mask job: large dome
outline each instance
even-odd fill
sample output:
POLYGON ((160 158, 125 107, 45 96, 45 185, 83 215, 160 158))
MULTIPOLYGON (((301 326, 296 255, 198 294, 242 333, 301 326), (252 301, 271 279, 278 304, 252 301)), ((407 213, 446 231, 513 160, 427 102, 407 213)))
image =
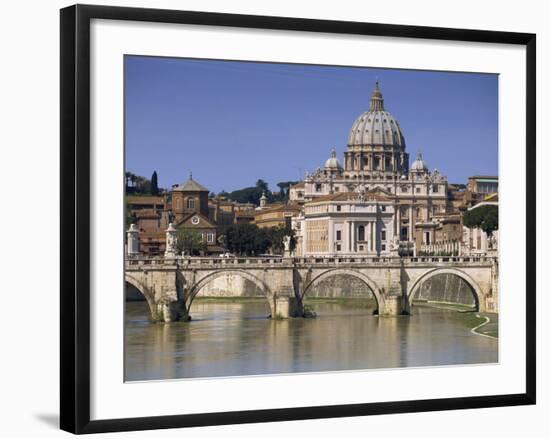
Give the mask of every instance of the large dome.
POLYGON ((388 111, 385 111, 383 98, 377 81, 373 92, 371 98, 369 111, 365 112, 358 117, 353 124, 348 137, 348 146, 392 146, 401 149, 405 149, 405 139, 397 121, 388 111))

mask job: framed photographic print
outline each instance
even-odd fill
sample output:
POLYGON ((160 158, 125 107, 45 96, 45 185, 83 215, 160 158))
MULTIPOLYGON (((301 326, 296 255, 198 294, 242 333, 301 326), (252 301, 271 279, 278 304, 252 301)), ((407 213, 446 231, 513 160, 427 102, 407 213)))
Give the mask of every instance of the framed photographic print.
POLYGON ((61 428, 74 433, 84 433, 535 404, 535 34, 178 11, 77 5, 61 11, 61 428))

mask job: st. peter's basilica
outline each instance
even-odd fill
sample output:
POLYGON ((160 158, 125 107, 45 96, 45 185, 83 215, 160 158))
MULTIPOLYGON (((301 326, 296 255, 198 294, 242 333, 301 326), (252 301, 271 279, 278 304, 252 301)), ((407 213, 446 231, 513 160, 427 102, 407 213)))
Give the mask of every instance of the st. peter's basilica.
MULTIPOLYGON (((436 169, 430 171, 420 153, 409 167, 409 155, 406 150, 405 136, 394 116, 385 109, 383 96, 377 81, 370 99, 369 110, 360 115, 351 126, 343 159, 343 167, 334 149, 323 167, 306 174, 304 181, 290 188, 290 202, 303 204, 302 214, 293 220, 297 235, 297 256, 318 256, 358 254, 376 256, 385 256, 416 252, 422 245, 427 246, 435 242, 435 231, 444 219, 448 219, 454 208, 449 200, 447 178, 436 169)), ((459 225, 457 232, 462 233, 459 225)))

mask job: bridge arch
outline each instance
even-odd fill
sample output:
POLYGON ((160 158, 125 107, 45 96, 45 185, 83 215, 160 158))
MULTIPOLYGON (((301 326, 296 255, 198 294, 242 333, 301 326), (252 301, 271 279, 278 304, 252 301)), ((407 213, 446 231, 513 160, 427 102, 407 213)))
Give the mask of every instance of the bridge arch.
POLYGON ((324 271, 316 276, 305 286, 301 295, 302 300, 305 298, 309 290, 314 287, 327 278, 338 275, 345 275, 354 277, 364 283, 371 291, 377 303, 378 310, 385 308, 385 298, 375 282, 362 272, 358 270, 349 268, 332 268, 324 271))
POLYGON ((235 269, 222 269, 208 274, 199 280, 189 288, 186 300, 186 308, 189 310, 194 299, 203 287, 214 280, 223 276, 228 276, 232 275, 239 276, 255 284, 262 292, 269 303, 270 308, 273 312, 273 295, 268 285, 255 275, 245 270, 235 269))
POLYGON ((153 294, 147 286, 140 281, 135 277, 127 273, 125 275, 125 282, 130 284, 140 292, 146 300, 152 313, 155 308, 154 305, 154 299, 153 294))
POLYGON ((462 279, 470 288, 473 293, 476 311, 480 311, 480 304, 482 304, 485 296, 479 284, 467 273, 461 270, 454 268, 435 268, 427 271, 417 278, 413 283, 409 289, 408 296, 408 303, 411 305, 423 282, 437 275, 448 274, 452 274, 462 279))

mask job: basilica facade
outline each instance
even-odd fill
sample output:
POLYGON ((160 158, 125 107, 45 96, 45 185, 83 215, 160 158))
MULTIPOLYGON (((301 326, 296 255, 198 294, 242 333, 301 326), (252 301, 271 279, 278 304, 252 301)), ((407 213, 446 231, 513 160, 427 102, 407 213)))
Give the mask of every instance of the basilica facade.
POLYGON ((448 186, 447 178, 434 169, 430 171, 421 154, 409 165, 409 155, 406 149, 405 137, 399 123, 386 109, 378 81, 371 95, 369 110, 360 115, 351 126, 342 165, 334 149, 323 166, 305 175, 306 179, 290 188, 290 201, 303 206, 301 214, 293 220, 297 240, 296 255, 301 256, 329 256, 348 255, 391 256, 415 253, 422 246, 430 245, 435 239, 434 235, 441 218, 447 217, 452 210, 447 194, 448 186))

